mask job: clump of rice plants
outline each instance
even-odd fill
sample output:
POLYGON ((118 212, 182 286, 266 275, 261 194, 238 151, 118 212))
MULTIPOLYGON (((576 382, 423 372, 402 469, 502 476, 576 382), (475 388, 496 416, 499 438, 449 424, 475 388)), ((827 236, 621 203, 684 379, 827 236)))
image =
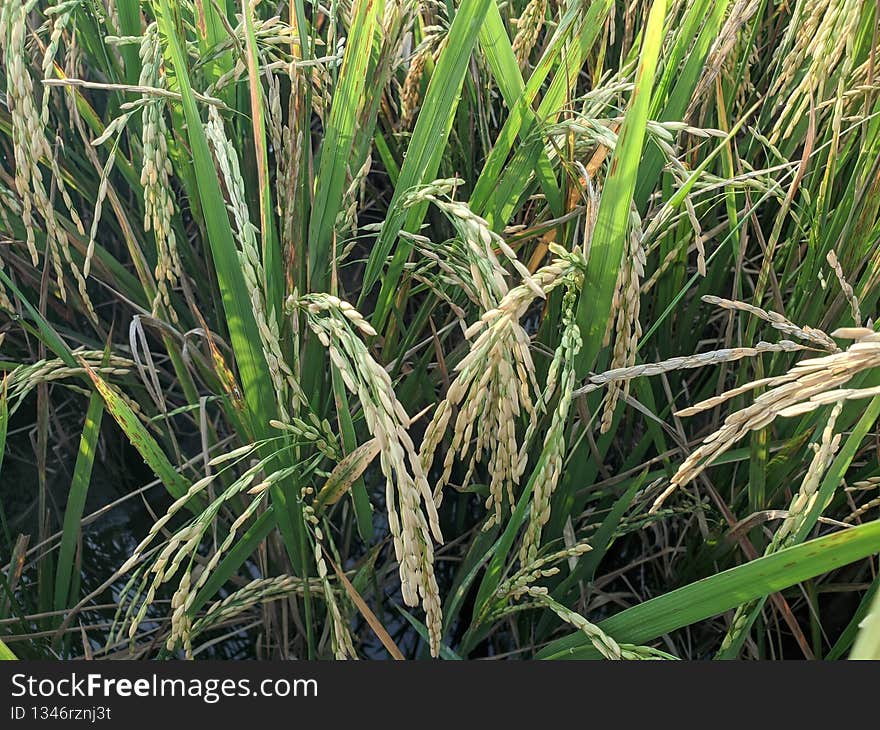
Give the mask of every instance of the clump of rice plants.
POLYGON ((4 0, 0 19, 0 649, 25 657, 92 658, 454 658, 759 659, 875 657, 880 515, 877 419, 880 414, 880 336, 874 323, 880 294, 880 112, 877 4, 840 0, 687 0, 339 1, 4 0))

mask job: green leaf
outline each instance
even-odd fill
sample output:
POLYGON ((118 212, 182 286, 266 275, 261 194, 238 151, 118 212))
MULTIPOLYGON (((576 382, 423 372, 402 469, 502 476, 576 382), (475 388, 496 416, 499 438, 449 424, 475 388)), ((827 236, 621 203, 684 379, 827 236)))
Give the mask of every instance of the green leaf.
POLYGON ((852 645, 858 634, 860 625, 871 609, 880 584, 880 576, 878 576, 863 596, 854 614, 834 645, 825 656, 825 661, 830 661, 840 659, 852 645))
POLYGON ((274 417, 275 407, 272 389, 266 385, 271 382, 250 302, 250 297, 240 266, 234 237, 217 174, 189 79, 187 64, 173 23, 169 0, 157 0, 161 11, 158 15, 159 27, 166 42, 166 50, 177 81, 186 122, 186 128, 204 221, 225 312, 227 325, 253 427, 274 417))
MULTIPOLYGON (((177 35, 169 0, 158 0, 159 29, 166 41, 166 51, 177 80, 186 123, 186 132, 192 155, 200 202, 233 349, 247 406, 251 430, 256 438, 270 437, 268 422, 276 415, 275 396, 252 309, 250 293, 245 283, 225 202, 189 78, 186 60, 177 35)), ((304 549, 304 528, 299 503, 293 499, 278 485, 273 485, 271 492, 273 501, 279 503, 278 524, 292 562, 305 574, 304 549)))
POLYGON ((272 200, 268 150, 265 120, 265 102, 260 76, 260 61, 253 15, 254 4, 248 0, 242 0, 242 16, 244 20, 250 99, 259 195, 263 270, 265 279, 263 283, 265 296, 268 306, 267 317, 273 317, 280 309, 283 296, 283 281, 279 243, 276 230, 272 200))
MULTIPOLYGON (((427 628, 424 623, 415 618, 414 616, 399 606, 395 606, 404 619, 414 628, 425 643, 429 644, 429 636, 427 628)), ((439 649, 439 654, 442 659, 449 660, 461 660, 462 658, 453 651, 445 644, 441 643, 439 649)))
POLYGON ((876 591, 867 614, 860 624, 861 628, 850 655, 850 659, 865 660, 880 660, 880 593, 876 591))
POLYGON ((663 34, 663 26, 666 10, 666 0, 654 0, 646 23, 634 90, 610 164, 609 173, 603 189, 591 244, 585 280, 578 305, 577 318, 584 344, 577 360, 578 377, 584 376, 592 365, 601 347, 624 246, 637 175, 642 154, 655 75, 663 34))
MULTIPOLYGON (((621 612, 599 624, 600 628, 619 642, 644 644, 672 631, 712 617, 741 605, 880 552, 880 520, 829 535, 765 556, 664 594, 621 612)), ((553 642, 538 653, 538 658, 548 659, 571 658, 593 658, 597 655, 583 634, 575 633, 553 642)))
POLYGON ((580 72, 587 54, 600 35, 604 20, 612 5, 611 0, 593 2, 584 14, 580 6, 574 5, 563 18, 543 56, 501 130, 485 164, 470 199, 471 208, 486 219, 495 230, 500 230, 506 224, 518 205, 536 168, 540 171, 540 160, 545 148, 544 134, 534 136, 537 127, 553 121, 571 97, 572 87, 580 72), (531 106, 553 65, 559 64, 539 105, 537 112, 533 112, 531 106), (526 140, 519 148, 513 149, 517 136, 526 140), (513 159, 507 160, 513 150, 513 159))
POLYGON ((67 607, 71 598, 76 602, 78 597, 69 595, 74 568, 74 560, 80 533, 80 522, 82 518, 96 454, 96 448, 104 410, 104 400, 99 390, 91 394, 80 441, 79 448, 65 508, 55 583, 54 610, 61 611, 67 607))
MULTIPOLYGON (((537 121, 537 116, 527 101, 528 96, 525 92, 525 84, 506 29, 497 6, 491 3, 479 35, 480 44, 508 108, 518 112, 518 116, 525 115, 528 124, 509 124, 510 130, 516 135, 515 127, 519 127, 518 132, 523 143, 529 142, 527 134, 537 121)), ((542 144, 539 151, 540 157, 535 170, 545 196, 555 216, 562 216, 562 193, 552 171, 552 165, 542 144)), ((506 146, 495 144, 489 156, 490 160, 500 160, 502 151, 506 146)), ((540 69, 548 68, 549 64, 542 59, 540 69)), ((535 90, 538 85, 530 80, 529 89, 535 90)), ((543 78, 543 73, 536 71, 537 78, 543 78)), ((502 136, 508 127, 507 122, 502 130, 502 136)), ((481 176, 481 179, 488 180, 489 176, 481 176)), ((512 112, 508 121, 515 116, 512 112)))
POLYGON ((1 639, 0 641, 0 661, 17 660, 16 656, 1 639))

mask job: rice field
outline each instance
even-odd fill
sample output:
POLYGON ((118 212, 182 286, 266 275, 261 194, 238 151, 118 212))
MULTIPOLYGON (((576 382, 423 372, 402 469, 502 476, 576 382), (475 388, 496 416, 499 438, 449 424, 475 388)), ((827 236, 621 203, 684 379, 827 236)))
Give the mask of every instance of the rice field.
POLYGON ((880 335, 875 324, 880 286, 880 3, 840 0, 5 0, 0 5, 0 653, 24 658, 499 659, 880 659, 880 335))

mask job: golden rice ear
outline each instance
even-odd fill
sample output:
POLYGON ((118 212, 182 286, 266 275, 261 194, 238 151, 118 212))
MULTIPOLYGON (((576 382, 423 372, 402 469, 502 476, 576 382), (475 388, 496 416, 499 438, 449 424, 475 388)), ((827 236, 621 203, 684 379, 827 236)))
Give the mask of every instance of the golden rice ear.
MULTIPOLYGON (((606 338, 610 338, 611 329, 614 328, 614 342, 609 370, 620 370, 634 366, 642 331, 640 321, 641 281, 644 276, 645 254, 642 241, 643 235, 640 218, 636 212, 632 210, 627 246, 623 252, 611 316, 607 325, 606 338)), ((629 393, 629 380, 623 379, 610 382, 606 396, 600 424, 600 433, 605 434, 611 429, 617 404, 621 397, 626 398, 629 393)))
MULTIPOLYGON (((785 375, 747 384, 731 391, 739 393, 754 387, 760 382, 772 386, 757 397, 752 404, 741 410, 728 415, 721 427, 704 439, 702 445, 687 457, 670 481, 670 485, 652 506, 651 511, 656 511, 676 488, 694 479, 716 459, 749 433, 770 424, 778 417, 791 417, 805 414, 833 401, 837 410, 841 401, 872 397, 880 392, 879 388, 840 388, 860 373, 880 367, 880 341, 856 340, 847 350, 824 356, 800 361, 785 375)), ((729 392, 705 402, 698 407, 679 411, 680 415, 691 414, 728 397, 729 392)), ((857 328, 859 334, 868 330, 857 328)))
POLYGON ((442 628, 442 611, 439 590, 434 572, 434 541, 443 542, 433 494, 428 484, 424 468, 408 431, 411 420, 398 399, 388 373, 372 356, 360 336, 374 331, 352 305, 330 294, 317 293, 299 297, 292 305, 301 309, 311 330, 318 336, 341 375, 346 386, 360 402, 367 428, 378 446, 381 471, 385 478, 386 505, 389 527, 399 568, 403 601, 410 606, 423 605, 432 655, 438 655, 442 628))
POLYGON ((857 328, 862 326, 862 319, 858 297, 856 296, 853 288, 845 276, 843 269, 834 251, 830 250, 826 257, 829 264, 833 269, 837 278, 843 294, 849 304, 853 320, 857 328))
POLYGON ((864 327, 843 327, 835 330, 830 333, 830 336, 835 338, 842 339, 856 340, 858 341, 878 335, 874 330, 864 327))
POLYGON ((746 312, 769 323, 776 329, 786 334, 818 346, 823 349, 836 353, 840 349, 828 334, 819 329, 808 326, 800 326, 790 321, 780 313, 764 309, 746 302, 731 300, 711 295, 703 295, 702 301, 730 310, 746 312))
MULTIPOLYGON (((68 302, 68 288, 64 278, 68 272, 72 275, 85 315, 96 325, 99 320, 86 286, 90 253, 88 249, 82 269, 71 252, 71 236, 56 211, 55 200, 56 192, 60 194, 74 227, 82 234, 82 222, 71 198, 47 132, 48 114, 48 88, 38 93, 31 70, 29 16, 35 3, 8 0, 2 4, 0 36, 0 46, 7 76, 6 105, 10 112, 11 138, 15 151, 14 185, 21 202, 21 221, 24 227, 27 248, 33 267, 39 266, 40 256, 37 245, 37 231, 44 233, 43 261, 51 266, 60 300, 68 302), (51 184, 46 186, 45 170, 51 173, 51 184), (42 97, 42 108, 38 108, 38 102, 42 97)), ((57 46, 50 43, 46 50, 46 62, 51 64, 57 46)), ((56 21, 61 26, 71 18, 69 13, 56 21)), ((97 210, 101 211, 99 192, 97 210)))
POLYGON ((517 32, 512 44, 512 48, 521 69, 528 65, 529 56, 536 43, 544 25, 549 0, 530 0, 517 21, 517 32))

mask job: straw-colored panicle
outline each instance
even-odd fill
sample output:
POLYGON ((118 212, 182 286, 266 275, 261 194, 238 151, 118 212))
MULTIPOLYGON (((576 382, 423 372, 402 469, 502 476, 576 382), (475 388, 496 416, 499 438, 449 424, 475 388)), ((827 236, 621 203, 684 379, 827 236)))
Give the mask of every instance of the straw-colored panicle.
POLYGON ((702 301, 730 310, 746 312, 768 322, 776 329, 785 334, 796 338, 828 351, 837 352, 839 348, 832 338, 821 330, 807 326, 797 326, 782 315, 776 312, 764 310, 759 307, 744 302, 725 299, 718 297, 707 295, 702 297, 702 301))
POLYGON ((493 231, 486 220, 474 213, 465 203, 445 199, 441 196, 449 194, 456 180, 437 180, 409 195, 404 203, 408 207, 424 202, 431 202, 443 212, 455 226, 468 253, 471 267, 481 268, 480 272, 474 272, 474 279, 486 284, 480 292, 482 308, 487 310, 495 306, 508 290, 505 279, 508 275, 499 256, 513 267, 522 280, 537 297, 543 298, 544 294, 540 286, 534 280, 527 267, 519 261, 515 253, 501 236, 493 231))
POLYGON ((862 324, 859 302, 852 287, 849 283, 844 273, 843 268, 833 250, 830 249, 826 257, 829 264, 834 271, 837 278, 843 294, 849 305, 855 326, 859 328, 862 324))
MULTIPOLYGON (((761 386, 769 388, 749 406, 728 416, 720 428, 704 440, 703 444, 686 459, 673 477, 669 486, 657 499, 651 509, 655 512, 677 487, 694 479, 710 464, 750 432, 765 427, 779 417, 791 417, 808 413, 824 405, 880 395, 880 387, 843 388, 855 375, 880 366, 880 334, 866 328, 843 328, 831 333, 831 337, 822 333, 822 340, 835 338, 855 340, 847 349, 820 357, 802 360, 783 376, 765 378, 744 385, 680 411, 676 415, 681 417, 693 415, 714 407, 735 396, 761 386)), ((819 331, 811 330, 809 334, 814 335, 819 331)))
POLYGON ((803 527, 817 497, 820 483, 839 447, 841 439, 841 433, 834 434, 834 427, 843 407, 841 402, 837 402, 832 409, 821 435, 820 443, 814 446, 814 456, 809 466, 799 491, 794 497, 789 507, 788 514, 774 536, 768 551, 773 552, 792 544, 803 527))
POLYGON ((343 458, 343 451, 329 421, 325 419, 321 420, 310 410, 306 416, 307 420, 293 415, 288 421, 284 422, 272 419, 268 422, 271 427, 293 433, 297 439, 304 442, 310 442, 320 452, 329 459, 333 461, 338 461, 343 458))
MULTIPOLYGON (((168 648, 172 649, 178 640, 182 643, 187 654, 191 659, 191 642, 193 635, 192 614, 196 597, 218 566, 221 559, 235 543, 240 531, 256 514, 262 502, 264 488, 236 518, 231 524, 229 532, 199 573, 196 581, 192 580, 192 558, 210 528, 219 506, 217 502, 199 517, 186 536, 167 570, 156 571, 156 578, 153 585, 169 580, 183 564, 187 563, 173 600, 178 603, 172 616, 172 632, 167 641, 168 648)), ((282 478, 281 472, 267 478, 264 484, 282 478)), ((221 501, 226 500, 229 494, 221 496, 221 501)), ((139 613, 139 618, 143 621, 143 615, 139 613)))
POLYGON ((273 75, 269 75, 273 80, 269 85, 269 116, 276 169, 276 179, 274 188, 276 208, 279 221, 279 235, 285 267, 285 274, 290 285, 293 279, 293 269, 298 247, 294 244, 298 213, 296 204, 304 152, 302 124, 297 121, 302 118, 306 100, 304 71, 291 62, 287 67, 287 80, 289 84, 287 103, 287 124, 283 119, 280 88, 273 75))
POLYGON ((619 644, 616 640, 583 616, 561 604, 550 596, 547 587, 534 585, 540 579, 557 575, 560 568, 550 566, 556 563, 578 559, 591 548, 587 543, 581 542, 564 549, 542 557, 533 557, 523 563, 519 570, 500 584, 484 615, 479 616, 480 621, 497 620, 517 609, 510 605, 511 601, 528 599, 534 607, 547 607, 567 623, 583 632, 595 649, 608 660, 670 658, 647 647, 619 644))
POLYGON ((412 124, 418 111, 421 98, 421 87, 427 63, 433 58, 443 43, 444 36, 438 31, 425 36, 424 40, 418 45, 411 57, 409 66, 400 93, 400 119, 398 125, 400 129, 408 129, 412 124))
MULTIPOLYGON (((65 264, 72 274, 86 313, 93 322, 99 321, 86 289, 85 277, 73 260, 67 233, 57 218, 51 196, 44 183, 41 162, 49 166, 52 176, 70 210, 76 210, 66 191, 62 189, 63 180, 46 135, 42 112, 37 108, 38 100, 29 68, 29 56, 26 44, 28 33, 28 16, 35 3, 19 0, 9 0, 0 7, 0 47, 3 53, 6 71, 6 99, 10 114, 15 162, 15 188, 21 201, 21 219, 26 232, 26 241, 33 265, 37 266, 39 262, 35 231, 43 230, 45 234, 46 257, 51 262, 59 297, 67 302, 67 291, 64 280, 65 264)), ((76 224, 79 220, 78 216, 72 216, 76 224)))
MULTIPOLYGON (((69 28, 80 3, 68 0, 47 8, 46 15, 51 16, 51 32, 42 57, 42 74, 44 83, 55 76, 54 66, 62 37, 69 28)), ((79 233, 83 234, 84 228, 77 206, 71 197, 67 185, 54 156, 47 161, 51 168, 53 176, 53 183, 57 188, 71 221, 79 233)), ((78 63, 82 54, 74 34, 71 41, 67 46, 64 62, 65 72, 68 76, 75 75, 80 76, 76 72, 78 63)), ((48 128, 50 107, 50 94, 45 92, 42 95, 41 122, 44 128, 48 128)), ((64 93, 63 98, 71 117, 78 115, 75 105, 74 94, 64 93), (74 111, 70 112, 72 106, 74 111)), ((88 253, 83 268, 83 277, 88 278, 88 253)))
MULTIPOLYGON (((696 108, 708 98, 707 92, 720 74, 726 72, 731 60, 736 58, 737 47, 747 55, 751 50, 750 46, 743 50, 742 46, 748 44, 748 36, 741 31, 763 5, 755 0, 735 0, 731 4, 725 20, 713 42, 704 66, 704 70, 695 91, 691 96, 690 104, 683 118, 692 119, 696 108)), ((741 98, 749 87, 748 77, 750 64, 746 64, 744 82, 737 87, 738 94, 741 98)))
POLYGON ((810 112, 811 106, 822 100, 820 94, 834 88, 826 81, 838 73, 845 84, 852 71, 853 54, 846 51, 856 42, 860 26, 860 16, 867 5, 859 0, 798 0, 793 11, 793 17, 782 40, 781 68, 768 94, 779 99, 776 117, 770 138, 774 144, 786 139, 797 126, 794 122, 810 112))
POLYGON ((510 601, 518 599, 528 594, 528 590, 535 583, 543 578, 559 575, 560 570, 555 564, 572 561, 576 561, 593 548, 586 542, 578 542, 568 547, 540 556, 532 556, 525 561, 521 560, 519 569, 500 583, 496 589, 491 600, 487 602, 477 618, 478 622, 501 618, 509 609, 510 601))
POLYGON ((583 616, 551 598, 544 587, 530 587, 527 594, 539 605, 545 606, 554 612, 561 619, 583 633, 601 656, 609 660, 667 660, 676 658, 650 647, 619 643, 597 625, 592 623, 583 616))
MULTIPOLYGON (((611 369, 618 369, 630 367, 634 364, 642 331, 639 320, 640 310, 640 288, 645 266, 645 254, 642 244, 642 231, 637 213, 633 212, 631 216, 631 227, 629 235, 629 244, 623 255, 612 308, 612 316, 608 323, 614 322, 614 343, 611 362, 611 369)), ((629 380, 611 381, 606 395, 600 428, 601 433, 607 433, 612 426, 614 414, 619 398, 628 396, 629 380)))
MULTIPOLYGON (((303 595, 307 583, 297 576, 281 575, 276 577, 255 579, 210 605, 202 616, 192 622, 191 633, 196 636, 222 623, 237 617, 260 604, 294 595, 303 595)), ((317 593, 321 590, 320 581, 313 578, 308 581, 309 590, 317 593)))
POLYGON ((331 361, 349 391, 359 399, 368 430, 376 438, 380 448, 380 468, 386 480, 386 500, 389 526, 399 567, 403 600, 410 606, 418 605, 420 599, 425 612, 432 655, 438 656, 442 623, 442 613, 439 592, 434 572, 434 540, 443 543, 436 506, 421 461, 408 432, 410 418, 396 397, 390 377, 384 368, 375 361, 360 336, 375 336, 375 331, 356 309, 346 302, 328 294, 312 294, 288 300, 288 311, 292 313, 298 310, 305 314, 307 323, 327 350, 331 361))
MULTIPOLYGON (((871 510, 880 506, 880 495, 870 499, 862 504, 842 521, 846 524, 852 524, 857 522, 864 515, 871 510)), ((874 476, 863 480, 856 481, 845 489, 846 492, 863 492, 880 488, 880 476, 874 476)))
MULTIPOLYGON (((580 331, 575 319, 577 296, 581 289, 582 277, 572 276, 563 299, 563 332, 561 344, 556 351, 548 373, 547 384, 544 395, 545 403, 552 397, 558 386, 558 400, 532 480, 534 485, 529 522, 520 551, 521 564, 526 564, 534 560, 539 549, 543 527, 550 519, 551 499, 561 475, 566 446, 565 432, 576 377, 574 367, 574 360, 582 345, 580 331)), ((524 459, 526 445, 520 457, 524 459)))
MULTIPOLYGON (((85 372, 84 367, 69 367, 61 358, 40 359, 34 363, 18 365, 9 372, 7 382, 10 413, 14 413, 29 393, 41 383, 53 383, 81 377, 85 372)), ((103 352, 77 348, 71 352, 75 358, 83 362, 103 378, 128 375, 134 367, 134 361, 113 355, 105 362, 103 352)), ((140 408, 135 405, 134 410, 140 416, 140 408)), ((129 398, 125 398, 129 405, 135 404, 129 398)), ((67 387, 77 389, 73 385, 67 387)))
MULTIPOLYGON (((842 404, 838 402, 833 408, 821 434, 820 442, 813 446, 814 454, 800 488, 791 501, 787 514, 765 551, 765 556, 800 542, 803 537, 801 533, 817 500, 819 487, 839 447, 841 439, 841 433, 834 434, 834 427, 842 409, 842 404)), ((725 652, 736 643, 751 624, 750 616, 758 604, 755 601, 739 606, 733 618, 729 629, 722 643, 720 651, 725 652)))
MULTIPOLYGON (((79 4, 75 2, 62 2, 55 5, 48 7, 45 12, 50 18, 51 28, 48 40, 45 46, 41 65, 43 77, 47 79, 53 75, 53 66, 56 60, 63 36, 69 25, 79 4)), ((49 123, 49 99, 48 94, 44 94, 42 100, 41 119, 44 126, 49 123)))
MULTIPOLYGON (((156 521, 147 535, 138 545, 118 572, 122 575, 137 566, 172 518, 187 506, 202 505, 204 509, 182 528, 174 532, 147 569, 140 572, 138 588, 125 592, 126 600, 120 601, 120 610, 128 605, 121 625, 128 628, 128 637, 133 639, 160 587, 180 572, 181 577, 173 599, 172 630, 166 642, 169 650, 180 644, 188 655, 191 651, 192 627, 192 609, 196 596, 216 569, 221 559, 234 544, 240 531, 255 515, 263 502, 268 486, 292 474, 293 469, 289 468, 270 473, 256 488, 249 491, 254 497, 232 522, 226 535, 206 562, 195 581, 192 576, 193 558, 211 527, 218 512, 233 498, 249 489, 266 468, 266 460, 252 464, 219 495, 206 501, 205 496, 211 486, 217 484, 217 473, 208 475, 193 483, 183 495, 173 502, 164 515, 156 521)), ((224 465, 221 471, 253 454, 257 444, 250 444, 210 460, 208 467, 224 465)), ((137 572, 130 583, 138 578, 137 572)))
POLYGON ((845 488, 845 492, 862 492, 876 489, 880 489, 880 476, 873 476, 866 479, 859 480, 854 482, 845 488))
POLYGON ((413 275, 427 282, 427 271, 434 268, 438 270, 435 278, 440 285, 433 285, 432 290, 449 303, 454 312, 463 320, 466 312, 456 305, 444 290, 454 286, 455 291, 463 293, 482 312, 494 308, 508 291, 508 273, 495 254, 486 255, 486 248, 479 236, 474 237, 472 227, 467 223, 474 216, 466 205, 449 203, 437 197, 450 194, 462 181, 456 178, 444 180, 437 180, 408 197, 405 204, 409 206, 421 201, 440 202, 440 209, 448 215, 451 222, 455 225, 459 235, 447 241, 436 242, 419 235, 407 234, 408 239, 423 259, 413 269, 413 275))
MULTIPOLYGON (((15 308, 9 296, 3 283, 0 281, 0 310, 9 314, 15 311, 15 308)), ((0 257, 0 270, 5 272, 2 257, 0 257)))
MULTIPOLYGON (((535 428, 537 416, 534 400, 539 391, 530 350, 530 337, 519 322, 535 298, 545 299, 548 291, 559 285, 577 266, 574 255, 557 248, 558 259, 532 275, 502 238, 465 204, 440 198, 451 190, 451 181, 437 181, 409 196, 407 206, 427 201, 437 206, 456 227, 460 238, 459 257, 470 271, 470 285, 465 288, 485 313, 465 331, 466 338, 472 341, 468 353, 456 366, 456 377, 428 426, 420 450, 423 468, 428 471, 456 408, 451 448, 447 450, 441 475, 434 489, 435 502, 440 505, 443 487, 449 482, 456 458, 468 460, 463 483, 468 483, 476 466, 486 456, 490 482, 486 506, 490 513, 486 529, 500 520, 504 504, 514 500, 514 486, 518 484, 525 466, 517 438, 517 423, 525 415, 531 430, 535 428), (521 278, 522 284, 511 289, 507 284, 508 272, 502 262, 509 263, 521 278)), ((454 278, 462 275, 456 269, 461 263, 453 258, 439 266, 454 278)))
POLYGON ((734 361, 768 352, 795 352, 809 349, 805 346, 788 340, 783 340, 776 343, 759 342, 753 347, 726 348, 687 356, 682 356, 655 363, 646 363, 608 371, 590 377, 590 383, 576 390, 574 395, 583 395, 615 382, 630 380, 640 377, 652 376, 673 371, 698 368, 734 361))
POLYGON ((517 21, 517 31, 512 44, 514 53, 521 68, 526 68, 530 55, 537 41, 544 24, 548 6, 548 0, 530 0, 517 21))
POLYGON ((372 166, 372 155, 368 154, 366 160, 353 175, 349 170, 350 182, 343 196, 339 212, 336 219, 336 235, 339 240, 351 239, 342 254, 337 257, 337 266, 347 257, 356 242, 359 202, 364 196, 366 181, 372 166))
MULTIPOLYGON (((2 182, 0 182, 0 223, 3 223, 3 231, 11 231, 12 228, 10 216, 21 216, 21 212, 19 203, 14 193, 3 186, 2 182)), ((7 292, 4 284, 0 281, 0 310, 10 313, 16 310, 7 292)), ((0 254, 0 271, 5 271, 3 258, 0 254)), ((0 246, 6 246, 9 242, 3 237, 0 241, 0 246)))
POLYGON ((314 557, 326 604, 330 624, 333 648, 335 658, 341 660, 358 658, 349 629, 349 622, 343 615, 329 580, 327 566, 324 557, 324 536, 320 525, 320 521, 311 505, 306 502, 306 498, 312 496, 312 488, 307 488, 303 494, 303 515, 312 532, 314 557))
POLYGON ((531 276, 529 284, 524 283, 509 290, 497 306, 488 311, 467 330, 466 335, 471 341, 469 352, 456 366, 456 377, 427 428, 421 451, 422 464, 428 468, 448 426, 454 409, 458 408, 451 444, 444 459, 443 470, 435 488, 435 498, 439 504, 444 486, 448 483, 456 459, 469 457, 464 483, 468 482, 476 465, 488 451, 489 495, 486 506, 490 513, 486 529, 499 522, 505 501, 514 502, 513 486, 518 484, 525 467, 525 459, 520 456, 516 433, 517 420, 522 414, 527 417, 532 428, 537 416, 533 399, 539 390, 530 351, 530 338, 519 322, 539 291, 542 298, 563 281, 576 265, 569 259, 558 258, 531 276))
MULTIPOLYGON (((143 167, 141 173, 144 201, 144 231, 153 231, 157 250, 157 261, 155 272, 157 289, 152 308, 155 317, 162 306, 169 317, 176 318, 170 299, 170 292, 178 282, 182 269, 177 246, 176 235, 172 224, 175 208, 170 179, 173 171, 167 148, 167 129, 165 119, 165 103, 162 97, 149 98, 141 110, 142 126, 143 167)), ((138 84, 145 87, 165 88, 165 80, 162 71, 162 57, 157 26, 153 22, 147 28, 140 44, 139 55, 142 66, 138 84)))
POLYGON ((244 278, 251 296, 251 305, 265 358, 276 394, 279 417, 284 421, 289 421, 291 409, 307 403, 300 384, 282 352, 280 342, 280 331, 275 310, 267 308, 264 292, 265 275, 257 240, 257 230, 251 221, 246 199, 245 186, 240 170, 237 153, 225 134, 221 117, 216 109, 210 108, 209 120, 205 128, 220 173, 224 181, 228 197, 228 207, 239 247, 239 260, 244 278))

